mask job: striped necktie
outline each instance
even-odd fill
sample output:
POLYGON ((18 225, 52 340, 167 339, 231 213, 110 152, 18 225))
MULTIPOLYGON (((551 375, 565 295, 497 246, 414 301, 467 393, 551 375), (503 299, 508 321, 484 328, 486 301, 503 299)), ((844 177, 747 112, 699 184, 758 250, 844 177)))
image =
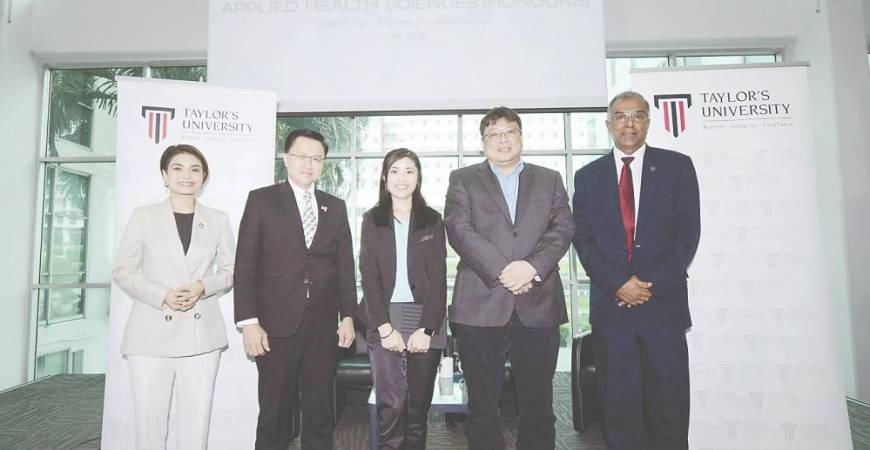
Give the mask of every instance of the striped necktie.
POLYGON ((303 228, 306 247, 310 249, 316 230, 316 219, 314 215, 312 203, 312 195, 310 191, 305 191, 304 196, 302 219, 303 228))

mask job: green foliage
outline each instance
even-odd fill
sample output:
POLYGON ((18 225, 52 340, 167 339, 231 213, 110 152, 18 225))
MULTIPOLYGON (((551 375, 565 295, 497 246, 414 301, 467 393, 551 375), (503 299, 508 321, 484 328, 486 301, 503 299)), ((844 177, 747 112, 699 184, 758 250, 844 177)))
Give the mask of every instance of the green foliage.
POLYGON ((151 69, 151 78, 204 82, 207 81, 207 66, 175 66, 173 67, 155 67, 151 69))
MULTIPOLYGON (((308 128, 321 132, 325 137, 331 153, 349 153, 354 144, 353 135, 361 135, 367 122, 367 118, 337 117, 322 117, 282 117, 278 119, 276 126, 276 154, 282 154, 285 137, 294 130, 302 128, 308 128)), ((350 168, 345 163, 328 159, 324 165, 322 174, 317 183, 317 188, 341 198, 347 198, 350 192, 349 186, 345 182, 350 181, 348 176, 350 168)), ((275 172, 275 181, 280 182, 286 180, 286 171, 282 162, 278 161, 275 172)))
POLYGON ((55 70, 51 71, 48 131, 48 156, 57 156, 56 139, 68 139, 77 142, 90 141, 91 110, 96 109, 106 110, 110 115, 115 115, 117 106, 117 87, 116 76, 142 76, 142 68, 99 68, 95 69, 71 69, 55 70))
MULTIPOLYGON (((51 71, 48 134, 48 156, 59 156, 56 147, 56 139, 64 139, 86 146, 90 146, 90 129, 93 110, 101 109, 114 117, 117 107, 117 76, 130 76, 139 77, 143 76, 143 69, 139 67, 128 67, 124 68, 60 69, 51 71)), ((161 67, 152 69, 152 77, 157 78, 196 81, 205 81, 208 69, 204 66, 186 66, 184 67, 161 67)))

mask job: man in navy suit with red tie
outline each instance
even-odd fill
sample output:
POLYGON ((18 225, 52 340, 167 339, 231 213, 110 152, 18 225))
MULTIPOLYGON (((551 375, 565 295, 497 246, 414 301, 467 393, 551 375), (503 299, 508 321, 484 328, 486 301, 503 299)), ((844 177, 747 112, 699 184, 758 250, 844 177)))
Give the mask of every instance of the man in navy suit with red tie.
POLYGON ((638 93, 629 91, 618 95, 609 103, 607 125, 614 142, 614 151, 579 169, 574 176, 575 190, 573 201, 575 228, 574 246, 590 281, 590 318, 603 430, 607 448, 617 450, 675 450, 688 448, 689 405, 689 377, 686 332, 691 325, 688 303, 687 270, 695 254, 700 236, 699 190, 695 169, 689 157, 676 152, 647 146, 645 141, 650 122, 648 102, 638 93))

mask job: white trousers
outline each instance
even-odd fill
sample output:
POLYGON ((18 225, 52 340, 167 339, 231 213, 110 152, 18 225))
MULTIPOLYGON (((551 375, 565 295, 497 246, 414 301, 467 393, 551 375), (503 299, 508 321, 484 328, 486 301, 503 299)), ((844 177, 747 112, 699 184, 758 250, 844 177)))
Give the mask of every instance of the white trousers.
POLYGON ((220 358, 220 350, 194 356, 166 358, 127 355, 132 381, 134 408, 136 450, 158 450, 166 448, 167 431, 171 400, 174 386, 176 401, 176 449, 182 450, 207 448, 214 386, 220 358))

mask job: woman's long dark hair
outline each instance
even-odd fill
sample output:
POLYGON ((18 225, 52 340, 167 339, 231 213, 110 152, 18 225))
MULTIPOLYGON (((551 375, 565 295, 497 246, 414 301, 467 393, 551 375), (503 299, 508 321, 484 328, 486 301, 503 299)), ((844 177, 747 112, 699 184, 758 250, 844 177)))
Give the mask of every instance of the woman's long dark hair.
POLYGON ((379 183, 379 201, 370 211, 377 226, 390 227, 393 219, 392 198, 386 186, 386 180, 391 166, 397 161, 404 158, 408 158, 412 160, 418 171, 418 180, 412 196, 411 220, 414 224, 415 229, 419 229, 435 223, 437 219, 437 212, 428 207, 421 193, 422 177, 421 163, 416 153, 406 148, 397 148, 387 153, 384 158, 379 183))

